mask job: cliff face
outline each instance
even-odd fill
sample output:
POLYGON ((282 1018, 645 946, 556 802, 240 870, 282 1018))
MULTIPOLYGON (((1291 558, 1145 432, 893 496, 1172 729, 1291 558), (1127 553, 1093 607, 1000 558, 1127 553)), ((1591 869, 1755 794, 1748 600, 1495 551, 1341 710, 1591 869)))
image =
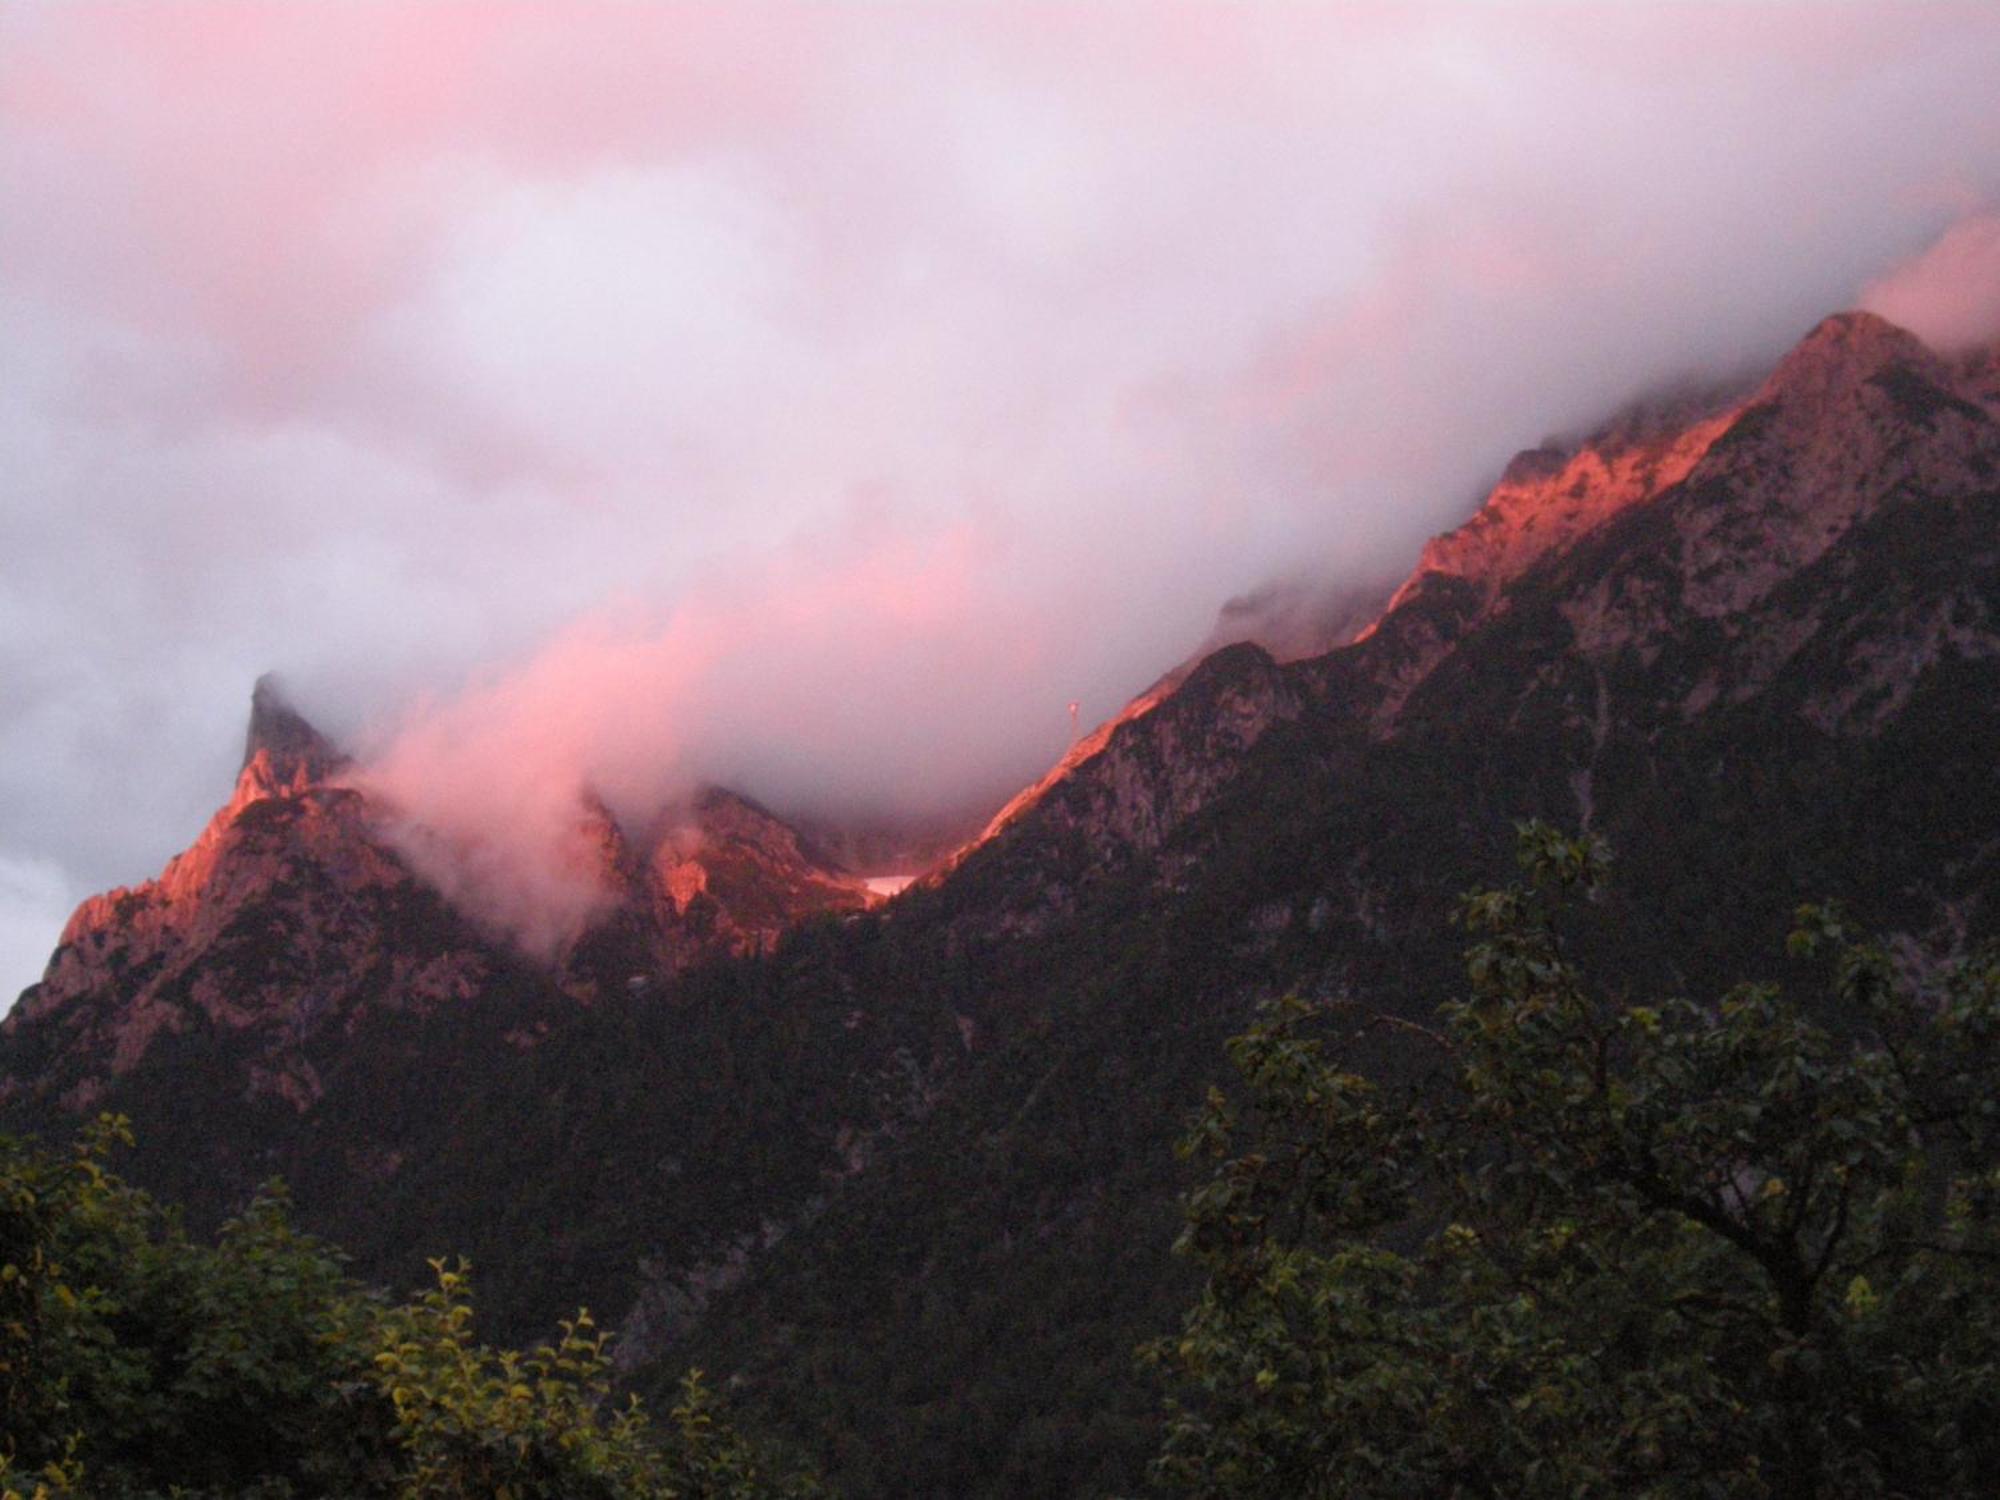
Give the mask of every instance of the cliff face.
POLYGON ((606 915, 564 948, 555 967, 565 990, 591 999, 620 984, 634 992, 657 986, 673 974, 712 958, 769 952, 786 930, 810 918, 860 912, 879 902, 863 880, 842 869, 792 827, 749 798, 710 786, 664 814, 637 837, 625 833, 602 807, 592 804, 584 814, 601 855, 601 882, 615 897, 606 915))
POLYGON ((1782 362, 1687 473, 1670 506, 1671 534, 1660 536, 1661 552, 1608 567, 1568 609, 1580 648, 1592 656, 1645 645, 1647 634, 1661 630, 1669 605, 1710 621, 1751 609, 1829 552, 1860 524, 1895 504, 1961 497, 1991 483, 1997 454, 1994 417, 1977 389, 1910 335, 1869 314, 1854 313, 1826 320, 1782 362))
POLYGON ((1518 453, 1477 512, 1461 526, 1427 543, 1412 576, 1390 599, 1385 616, 1448 579, 1467 586, 1477 614, 1492 606, 1504 588, 1543 558, 1566 547, 1619 512, 1647 502, 1683 480, 1741 413, 1742 403, 1692 398, 1632 409, 1573 447, 1548 446, 1518 453))

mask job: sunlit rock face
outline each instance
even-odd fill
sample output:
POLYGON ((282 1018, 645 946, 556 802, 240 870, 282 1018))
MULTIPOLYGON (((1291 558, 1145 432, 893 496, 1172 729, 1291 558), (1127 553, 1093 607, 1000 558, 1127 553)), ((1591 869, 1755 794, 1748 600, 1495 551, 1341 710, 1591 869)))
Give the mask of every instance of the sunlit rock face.
POLYGON ((1847 313, 1824 320, 1760 382, 1647 401, 1621 413, 1583 439, 1521 452, 1471 518, 1426 545, 1414 571, 1373 619, 1319 655, 1285 663, 1258 649, 1237 646, 1172 673, 1077 745, 1047 777, 1021 794, 953 864, 1005 866, 1017 908, 1006 925, 1034 925, 1071 904, 1079 885, 1153 851, 1231 783, 1257 744, 1279 724, 1302 723, 1326 746, 1395 739, 1471 697, 1505 717, 1509 700, 1571 700, 1563 721, 1582 747, 1570 772, 1583 821, 1593 812, 1595 762, 1619 713, 1690 715, 1765 693, 1794 665, 1814 684, 1786 709, 1829 731, 1864 731, 1896 710, 1925 670, 1946 659, 1982 660, 2000 651, 1991 601, 1970 587, 1944 597, 1857 597, 1861 536, 1913 505, 1953 518, 2000 474, 2000 354, 1986 349, 1949 362, 1875 314, 1847 313), (1205 686, 1200 707, 1177 703, 1197 682, 1205 686), (1529 658, 1539 662, 1530 679, 1514 675, 1529 658))
POLYGON ((264 770, 259 782, 273 795, 287 788, 296 790, 328 782, 349 765, 348 759, 291 705, 276 677, 267 673, 254 684, 249 722, 246 729, 243 768, 246 772, 261 762, 264 770))
POLYGON ((1655 668, 1656 690, 1685 717, 1758 697, 1795 663, 1812 668, 1812 686, 1796 711, 1827 732, 1870 732, 1899 707, 1927 670, 1947 656, 1976 661, 2000 650, 1991 601, 1979 587, 1928 588, 1929 559, 1915 551, 1887 569, 1868 556, 1868 539, 1929 532, 1938 544, 2000 477, 2000 409, 1979 378, 1979 361, 1947 362, 1877 316, 1858 312, 1827 320, 1787 357, 1744 406, 1726 432, 1663 503, 1641 546, 1565 575, 1559 608, 1580 656, 1601 671, 1629 659, 1655 668), (1712 639, 1712 648, 1686 665, 1659 661, 1665 643, 1693 632, 1712 639))
MULTIPOLYGON (((361 1003, 420 1009, 467 998, 481 982, 490 962, 472 931, 429 902, 402 860, 377 836, 362 795, 333 782, 345 760, 284 701, 274 682, 257 684, 243 765, 232 795, 192 844, 153 881, 88 898, 71 917, 41 983, 29 989, 3 1026, 11 1039, 32 1039, 63 1062, 32 1082, 43 1089, 59 1079, 72 1106, 85 1106, 111 1078, 133 1071, 163 1039, 228 1034, 259 1061, 243 1084, 249 1093, 274 1092, 301 1109, 317 1097, 320 1084, 304 1053, 326 1028, 339 1028, 361 1003)), ((0 1088, 30 1086, 17 1075, 0 1088)))
POLYGON ((1414 571, 1397 589, 1329 591, 1287 583, 1230 604, 1211 638, 1243 642, 1196 658, 1176 669, 1075 745, 1043 779, 1017 796, 959 858, 1029 822, 1056 789, 1080 781, 1047 816, 1047 828, 1097 837, 1105 850, 1150 847, 1172 826, 1198 810, 1207 792, 1229 780, 1235 763, 1274 724, 1296 718, 1303 703, 1335 693, 1365 705, 1374 726, 1386 733, 1404 699, 1467 632, 1499 605, 1506 587, 1544 558, 1566 548, 1614 515, 1657 498, 1685 478, 1742 409, 1738 393, 1704 391, 1651 401, 1625 411, 1584 440, 1522 452, 1471 519, 1426 545, 1414 571), (1153 720, 1200 670, 1217 679, 1228 733, 1192 736, 1170 719, 1153 720), (1362 679, 1327 688, 1320 668, 1336 659, 1349 664, 1366 643, 1362 679))
POLYGON ((1961 391, 1956 373, 1912 336, 1869 313, 1852 313, 1826 320, 1778 366, 1691 470, 1675 499, 1662 579, 1642 581, 1632 566, 1611 570, 1570 612, 1584 651, 1596 655, 1630 646, 1660 627, 1667 600, 1699 617, 1714 619, 1749 609, 1828 551, 1859 522, 1901 499, 1962 493, 1990 479, 1995 454, 1993 417, 1971 391, 1961 391))
POLYGON ((637 838, 626 833, 600 804, 590 803, 585 814, 602 862, 598 878, 613 897, 605 915, 561 949, 554 968, 560 984, 580 999, 595 998, 614 985, 638 991, 705 959, 768 952, 787 929, 813 917, 859 912, 883 898, 754 800, 711 786, 668 810, 637 838))
POLYGON ((670 917, 684 921, 704 898, 713 905, 715 927, 735 950, 769 947, 782 931, 806 916, 859 910, 873 903, 865 884, 804 841, 796 830, 750 799, 721 788, 706 788, 685 812, 667 822, 655 840, 647 864, 650 904, 664 927, 670 917))
MULTIPOLYGON (((1996 395, 1990 351, 1948 364, 1907 333, 1870 313, 1827 318, 1752 390, 1641 404, 1574 447, 1548 447, 1519 454, 1473 518, 1427 545, 1415 571, 1350 655, 1324 659, 1331 690, 1365 704, 1375 733, 1393 734, 1411 693, 1483 626, 1521 603, 1512 588, 1542 570, 1531 593, 1557 587, 1576 648, 1600 661, 1627 649, 1653 653, 1684 621, 1737 616, 1813 565, 1860 522, 1906 499, 1965 495, 1988 483, 1993 473, 1996 395)), ((1766 637, 1758 646, 1769 668, 1778 642, 1766 637)))
POLYGON ((151 881, 88 898, 73 914, 40 983, 28 990, 4 1024, 6 1035, 47 1061, 35 1078, 0 1079, 0 1090, 54 1090, 69 1109, 90 1107, 114 1080, 138 1067, 163 1039, 229 1035, 248 1094, 271 1093, 304 1110, 323 1087, 310 1055, 324 1039, 354 1030, 366 1013, 427 1014, 441 1005, 472 1003, 503 974, 510 986, 588 1002, 614 988, 640 990, 702 959, 768 950, 786 928, 811 916, 860 911, 881 899, 757 804, 718 788, 700 792, 634 842, 601 804, 586 798, 578 809, 579 838, 608 897, 601 917, 545 961, 522 954, 474 911, 457 908, 419 876, 402 854, 391 816, 341 779, 348 760, 286 702, 276 682, 266 677, 255 686, 243 766, 230 797, 192 844, 151 881))
POLYGON ((1547 445, 1517 454, 1479 509, 1464 524, 1426 544, 1416 568, 1381 613, 1356 639, 1368 644, 1368 712, 1377 732, 1389 732, 1406 699, 1458 642, 1503 605, 1506 588, 1545 559, 1562 552, 1616 516, 1650 503, 1681 483, 1737 418, 1743 404, 1726 393, 1700 392, 1640 403, 1577 443, 1547 445))
POLYGON ((1387 614, 1442 578, 1469 583, 1480 608, 1490 607, 1503 588, 1548 554, 1565 547, 1618 512, 1653 499, 1685 478, 1734 419, 1741 407, 1692 397, 1637 406, 1574 446, 1549 445, 1517 454, 1473 518, 1425 545, 1414 574, 1390 600, 1387 614))
MULTIPOLYGON (((1188 788, 1227 778, 1221 761, 1197 773, 1182 754, 1163 757, 1139 749, 1125 731, 1169 701, 1205 662, 1227 676, 1240 656, 1221 661, 1230 643, 1248 643, 1270 663, 1314 662, 1391 629, 1370 647, 1371 709, 1385 728, 1405 697, 1461 636, 1496 606, 1508 583, 1623 510, 1650 501, 1682 481, 1734 419, 1742 403, 1730 393, 1704 391, 1651 401, 1627 410, 1579 443, 1541 447, 1518 454, 1480 508, 1464 525, 1427 543, 1415 569, 1399 588, 1326 590, 1288 582, 1229 604, 1211 635, 1217 646, 1175 669, 1075 745, 1043 779, 1020 794, 986 827, 976 847, 1016 825, 1057 786, 1102 755, 1112 757, 1092 772, 1119 787, 1103 804, 1116 810, 1103 825, 1112 838, 1145 845, 1134 833, 1159 828, 1195 810, 1200 800, 1188 788), (1145 759, 1177 767, 1148 788, 1134 766, 1145 759)), ((1296 693, 1311 690, 1311 671, 1280 692, 1246 679, 1236 691, 1232 718, 1235 730, 1216 745, 1224 756, 1241 754, 1274 722, 1297 715, 1296 693)), ((1164 727, 1159 744, 1180 746, 1187 736, 1164 727)))

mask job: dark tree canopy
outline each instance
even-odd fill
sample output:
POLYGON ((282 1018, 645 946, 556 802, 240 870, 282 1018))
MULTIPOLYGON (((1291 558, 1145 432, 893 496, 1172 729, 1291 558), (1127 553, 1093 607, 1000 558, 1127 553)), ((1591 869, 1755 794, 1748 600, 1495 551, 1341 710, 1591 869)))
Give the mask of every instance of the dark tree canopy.
POLYGON ((727 1427, 698 1376, 688 1376, 664 1432, 636 1404, 612 1401, 604 1338, 581 1312, 556 1341, 524 1355, 477 1343, 465 1267, 436 1262, 436 1288, 398 1305, 352 1282, 334 1250, 295 1229, 281 1188, 268 1189, 209 1246, 186 1235, 176 1215, 107 1170, 107 1153, 129 1135, 123 1120, 104 1118, 66 1154, 0 1136, 0 1498, 54 1500, 60 1497, 303 1500, 306 1496, 454 1500, 751 1500, 812 1492, 727 1427))
POLYGON ((2000 1461, 2000 965, 1989 956, 1905 983, 1883 949, 1855 940, 1828 911, 1802 908, 1791 948, 1826 976, 1807 1003, 1765 985, 1743 985, 1714 1003, 1630 1003, 1596 994, 1564 951, 1561 908, 1595 891, 1606 870, 1602 846, 1529 824, 1521 830, 1525 884, 1467 897, 1469 995, 1421 1037, 1439 1064, 1432 1080, 1385 1088, 1342 1065, 1355 1013, 1292 1001, 1275 1006, 1231 1046, 1241 1098, 1214 1093, 1185 1147, 1218 1163, 1189 1203, 1181 1247, 1208 1278, 1181 1334, 1148 1347, 1175 1389, 1157 1475, 1193 1495, 1812 1497, 1989 1495, 2000 1461))

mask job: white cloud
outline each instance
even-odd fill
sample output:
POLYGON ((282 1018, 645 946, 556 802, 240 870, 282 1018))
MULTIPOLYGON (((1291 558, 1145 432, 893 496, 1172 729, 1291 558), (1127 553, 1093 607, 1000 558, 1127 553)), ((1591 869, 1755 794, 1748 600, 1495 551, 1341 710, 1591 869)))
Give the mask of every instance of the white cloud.
POLYGON ((1384 570, 1461 514, 1510 451, 1681 370, 1763 358, 1870 284, 1976 206, 2000 201, 2000 15, 1680 6, 1630 12, 1211 6, 1018 8, 238 7, 10 12, 0 53, 0 475, 0 843, 88 888, 149 875, 225 793, 249 682, 274 667, 337 729, 398 724, 412 695, 513 682, 555 691, 549 663, 598 641, 618 699, 564 707, 595 732, 563 742, 576 777, 671 777, 687 756, 766 795, 959 798, 1037 771, 1073 697, 1102 715, 1201 638, 1218 604, 1275 572, 1384 570), (696 679, 633 677, 678 662, 693 620, 735 633, 696 679), (949 609, 911 612, 878 560, 950 582, 949 609), (628 732, 641 701, 659 738, 628 732))

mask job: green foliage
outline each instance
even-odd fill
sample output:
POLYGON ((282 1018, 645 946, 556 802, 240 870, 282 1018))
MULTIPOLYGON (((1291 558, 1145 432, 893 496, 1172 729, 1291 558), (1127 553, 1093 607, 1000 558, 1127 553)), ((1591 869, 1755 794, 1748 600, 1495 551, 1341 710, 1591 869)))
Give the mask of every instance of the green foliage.
POLYGON ((522 1356, 475 1343, 466 1268, 437 1266, 437 1287, 407 1304, 391 1306, 352 1282, 333 1251, 294 1228, 282 1189, 268 1188, 207 1247, 189 1238, 174 1215, 105 1168, 108 1150, 131 1137, 123 1119, 104 1118, 64 1156, 0 1136, 0 1495, 7 1500, 54 1500, 63 1496, 383 1496, 409 1500, 702 1497, 730 1500, 811 1493, 808 1483, 784 1475, 726 1425, 697 1375, 687 1377, 668 1435, 656 1433, 636 1400, 612 1404, 605 1339, 580 1312, 556 1342, 522 1356))
POLYGON ((811 1494, 809 1482, 780 1475, 722 1422, 698 1371, 687 1374, 672 1415, 675 1443, 659 1443, 636 1396, 613 1408, 606 1340, 585 1311, 562 1324, 560 1340, 524 1355, 489 1349, 474 1342, 466 1266, 433 1261, 437 1287, 379 1319, 373 1364, 378 1386, 395 1410, 393 1435, 403 1455, 404 1472, 395 1493, 406 1500, 611 1500, 629 1496, 697 1496, 715 1500, 811 1494))
POLYGON ((87 1129, 66 1157, 0 1140, 0 1279, 7 1306, 0 1333, 0 1455, 15 1472, 38 1474, 54 1494, 74 1489, 79 1465, 93 1495, 146 1495, 178 1486, 192 1493, 321 1493, 371 1471, 370 1414, 365 1394, 345 1378, 363 1357, 365 1329, 353 1317, 338 1326, 321 1315, 350 1294, 336 1257, 292 1228, 281 1192, 268 1189, 208 1247, 192 1244, 173 1215, 105 1169, 110 1148, 131 1138, 126 1122, 112 1116, 87 1129))
POLYGON ((1465 898, 1470 998, 1446 1007, 1430 1043, 1439 1075, 1392 1090, 1340 1065, 1360 1032, 1329 1033, 1330 1012, 1292 1000, 1271 1008, 1229 1048, 1244 1085, 1241 1103, 1214 1092, 1185 1147, 1220 1164, 1189 1202, 1181 1246, 1208 1278, 1181 1334, 1146 1351, 1176 1385, 1157 1476, 1199 1496, 1968 1496, 1987 1493, 2000 1462, 2000 1103, 1995 1099, 2000 963, 1966 962, 1917 994, 1827 910, 1802 909, 1792 951, 1828 969, 1836 1032, 1771 986, 1740 986, 1714 1005, 1629 1003, 1592 993, 1565 950, 1558 912, 1602 880, 1605 851, 1533 823, 1520 831, 1527 883, 1465 898))

